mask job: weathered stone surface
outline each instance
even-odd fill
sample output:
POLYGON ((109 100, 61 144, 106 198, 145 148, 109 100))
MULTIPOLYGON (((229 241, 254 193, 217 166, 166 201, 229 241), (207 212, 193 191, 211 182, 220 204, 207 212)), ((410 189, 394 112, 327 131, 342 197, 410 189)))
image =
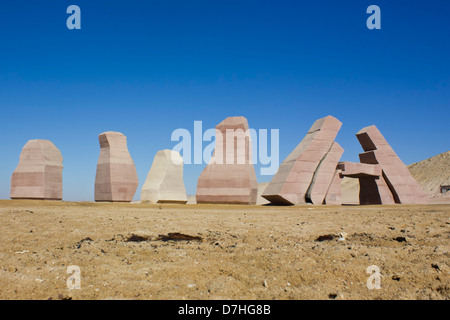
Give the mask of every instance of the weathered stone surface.
POLYGON ((360 190, 359 197, 359 203, 362 205, 390 204, 395 204, 394 198, 383 176, 376 177, 364 176, 360 176, 359 179, 360 190))
POLYGON ((323 204, 326 195, 332 181, 335 175, 337 165, 344 151, 344 150, 338 143, 334 142, 331 148, 320 162, 315 172, 310 186, 307 191, 306 196, 307 201, 316 204, 323 204))
POLYGON ((357 163, 349 162, 339 162, 338 169, 342 170, 341 176, 344 177, 358 178, 360 187, 359 198, 359 203, 363 205, 378 204, 394 204, 395 202, 392 194, 382 174, 382 167, 378 164, 357 163))
POLYGON ((187 203, 187 198, 183 178, 183 160, 179 152, 167 149, 158 151, 154 158, 152 165, 145 182, 141 190, 141 202, 160 203, 187 203))
POLYGON ((310 186, 316 171, 321 161, 329 151, 342 125, 340 121, 330 115, 316 121, 310 129, 305 137, 300 143, 281 164, 278 171, 274 176, 264 192, 262 196, 273 204, 296 205, 306 203, 306 194, 310 186))
POLYGON ((31 140, 26 143, 21 152, 18 166, 12 174, 10 196, 13 199, 33 199, 56 200, 62 200, 63 196, 62 176, 63 166, 63 158, 60 151, 51 141, 45 140, 31 140))
POLYGON ((258 188, 258 192, 256 205, 265 205, 270 203, 271 202, 262 197, 262 195, 265 189, 269 183, 267 182, 264 183, 259 183, 257 184, 258 188))
POLYGON ((214 203, 237 204, 255 204, 258 190, 255 170, 252 162, 251 141, 247 119, 243 117, 229 117, 216 126, 216 144, 213 156, 210 161, 201 174, 198 180, 196 197, 197 203, 214 203))
POLYGON ((361 163, 378 164, 382 167, 382 175, 394 199, 395 203, 410 204, 423 204, 429 202, 429 198, 418 183, 412 176, 404 163, 400 159, 377 128, 374 126, 369 126, 359 131, 356 136, 365 152, 359 155, 361 163))
POLYGON ((373 163, 363 163, 343 162, 339 162, 338 169, 342 170, 341 176, 344 177, 358 178, 360 187, 359 198, 359 203, 363 205, 378 204, 394 204, 395 202, 392 194, 383 176, 381 165, 373 163))
POLYGON ((380 165, 376 164, 357 163, 353 162, 343 161, 344 162, 339 162, 337 168, 343 171, 342 172, 341 175, 345 177, 350 177, 354 178, 367 177, 371 176, 374 177, 380 177, 382 174, 382 170, 380 165))
POLYGON ((100 150, 100 154, 97 166, 97 170, 95 184, 95 201, 104 202, 131 202, 138 186, 138 178, 135 166, 128 150, 126 136, 121 133, 112 131, 99 134, 100 150))
POLYGON ((342 194, 341 185, 342 179, 341 172, 343 172, 339 169, 337 169, 334 174, 332 181, 328 189, 327 193, 323 202, 323 204, 330 205, 341 205, 342 203, 342 194))

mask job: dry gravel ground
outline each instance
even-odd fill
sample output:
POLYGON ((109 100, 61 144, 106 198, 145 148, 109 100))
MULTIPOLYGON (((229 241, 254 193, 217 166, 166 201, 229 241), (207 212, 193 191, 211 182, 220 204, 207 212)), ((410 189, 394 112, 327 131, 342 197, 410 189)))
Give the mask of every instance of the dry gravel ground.
POLYGON ((0 205, 0 299, 347 299, 450 299, 449 261, 450 237, 450 205, 405 206, 302 206, 294 207, 248 206, 111 204, 63 202, 1 200, 0 205), (81 269, 81 289, 67 289, 67 267, 75 264, 81 269), (381 289, 369 290, 367 286, 367 267, 377 265, 381 271, 381 289), (177 232, 193 236, 200 236, 203 240, 163 241, 158 236, 177 232), (332 240, 316 241, 319 236, 336 235, 342 232, 348 233, 345 241, 332 240), (127 241, 133 235, 140 236, 133 239, 143 241, 127 241))

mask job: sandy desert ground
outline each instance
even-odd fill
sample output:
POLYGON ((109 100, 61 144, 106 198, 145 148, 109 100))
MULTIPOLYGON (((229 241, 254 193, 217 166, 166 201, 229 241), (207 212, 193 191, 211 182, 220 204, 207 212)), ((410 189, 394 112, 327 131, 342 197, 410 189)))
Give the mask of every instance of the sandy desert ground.
POLYGON ((390 206, 301 206, 294 207, 248 206, 114 204, 13 200, 0 200, 0 299, 292 299, 450 299, 449 261, 450 249, 450 205, 440 204, 417 206, 400 205, 390 206), (367 289, 367 268, 372 265, 379 266, 382 275, 380 289, 367 289), (80 268, 81 289, 67 289, 68 269, 73 264, 80 268), (179 233, 202 238, 176 241, 161 237, 170 233, 179 233), (337 234, 347 233, 345 240, 338 240, 337 234))

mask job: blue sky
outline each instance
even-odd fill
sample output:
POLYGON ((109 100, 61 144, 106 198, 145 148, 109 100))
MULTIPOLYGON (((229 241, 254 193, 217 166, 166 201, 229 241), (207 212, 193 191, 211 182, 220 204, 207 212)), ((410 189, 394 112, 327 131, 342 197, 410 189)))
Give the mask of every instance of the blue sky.
MULTIPOLYGON (((77 0, 2 2, 0 13, 0 149, 0 199, 9 199, 10 177, 17 164, 22 147, 29 139, 50 139, 61 151, 64 158, 64 200, 93 200, 96 165, 99 153, 98 134, 109 130, 122 132, 127 136, 129 149, 136 165, 140 182, 135 200, 139 195, 154 156, 159 149, 171 149, 177 143, 170 140, 172 131, 178 128, 193 130, 194 120, 203 121, 204 129, 211 128, 229 116, 245 116, 253 129, 280 129, 280 161, 301 141, 314 120, 332 114, 344 123, 336 140, 345 150, 342 160, 357 161, 362 150, 354 134, 363 127, 375 124, 405 163, 410 164, 449 150, 448 133, 450 97, 450 2, 441 0, 415 1, 383 0, 301 1, 228 0, 200 1, 91 1, 77 0), (70 30, 66 28, 67 7, 73 3, 81 8, 81 30, 70 30), (373 3, 381 8, 381 30, 368 30, 366 8, 373 3)), ((186 165, 184 178, 188 194, 195 194, 196 181, 205 165, 186 165)), ((260 182, 270 181, 270 177, 257 175, 260 182)))

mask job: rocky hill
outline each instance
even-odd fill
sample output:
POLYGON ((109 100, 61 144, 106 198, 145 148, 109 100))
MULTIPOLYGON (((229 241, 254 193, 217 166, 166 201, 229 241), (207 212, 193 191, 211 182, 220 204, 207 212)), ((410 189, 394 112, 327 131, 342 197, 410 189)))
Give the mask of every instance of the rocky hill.
POLYGON ((440 185, 450 185, 450 151, 445 152, 425 160, 409 165, 408 167, 411 173, 418 182, 419 182, 426 193, 433 197, 440 195, 440 185))

